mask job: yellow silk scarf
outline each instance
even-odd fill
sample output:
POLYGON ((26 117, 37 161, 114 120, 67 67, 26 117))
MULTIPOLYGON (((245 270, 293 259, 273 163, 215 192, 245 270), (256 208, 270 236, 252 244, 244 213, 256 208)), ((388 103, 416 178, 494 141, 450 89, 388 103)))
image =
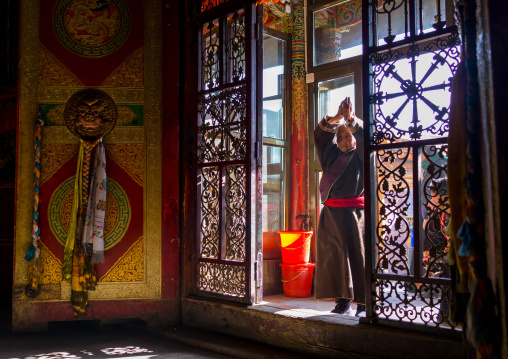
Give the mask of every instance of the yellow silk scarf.
POLYGON ((80 140, 80 146, 78 156, 77 170, 76 170, 73 200, 68 231, 66 241, 64 252, 64 259, 62 271, 62 277, 64 281, 70 281, 72 276, 73 266, 73 256, 76 234, 78 216, 78 212, 82 204, 82 176, 84 152, 83 140, 80 140))

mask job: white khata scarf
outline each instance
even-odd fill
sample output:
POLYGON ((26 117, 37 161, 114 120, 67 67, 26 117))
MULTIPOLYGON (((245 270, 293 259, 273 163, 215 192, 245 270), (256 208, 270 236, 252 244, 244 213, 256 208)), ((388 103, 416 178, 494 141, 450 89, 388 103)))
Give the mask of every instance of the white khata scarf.
POLYGON ((97 263, 104 263, 104 227, 106 204, 106 184, 107 182, 105 148, 101 138, 99 141, 95 156, 95 161, 93 173, 90 183, 90 191, 83 234, 83 243, 87 248, 87 244, 93 246, 92 262, 97 263))

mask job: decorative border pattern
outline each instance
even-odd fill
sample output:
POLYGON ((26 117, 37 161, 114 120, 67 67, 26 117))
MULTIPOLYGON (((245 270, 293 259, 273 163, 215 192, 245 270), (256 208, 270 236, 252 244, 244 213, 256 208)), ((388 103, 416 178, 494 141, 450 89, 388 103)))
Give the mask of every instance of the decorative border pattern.
MULTIPOLYGON (((130 143, 143 144, 145 140, 145 132, 143 127, 116 127, 104 140, 104 144, 115 143, 123 143, 125 144, 130 143)), ((60 126, 49 126, 43 129, 43 143, 52 144, 79 144, 79 140, 68 131, 66 127, 60 126)))
MULTIPOLYGON (((43 141, 42 142, 43 144, 41 150, 41 174, 40 187, 42 188, 43 184, 47 181, 61 168, 78 152, 79 148, 79 144, 49 144, 43 141)), ((44 137, 44 131, 43 134, 44 137)))
POLYGON ((45 246, 43 242, 40 242, 41 250, 41 279, 41 283, 43 284, 60 283, 62 280, 62 262, 45 246))
MULTIPOLYGON (((115 128, 121 126, 143 126, 143 106, 135 104, 125 104, 121 105, 116 105, 118 116, 115 128)), ((66 126, 64 118, 65 104, 58 104, 42 103, 42 111, 45 115, 45 128, 52 126, 66 126)))
POLYGON ((102 84, 105 87, 127 87, 142 88, 144 84, 144 67, 143 69, 144 61, 144 53, 143 48, 139 48, 132 53, 116 70, 106 78, 102 84))
MULTIPOLYGON (((162 64, 162 30, 161 5, 160 0, 146 0, 145 5, 146 13, 145 44, 145 97, 144 101, 145 113, 144 117, 146 142, 145 155, 146 173, 151 174, 146 179, 144 190, 145 205, 144 210, 144 218, 146 245, 145 258, 150 258, 146 262, 146 277, 147 286, 152 290, 151 294, 160 297, 161 285, 161 233, 162 211, 162 156, 161 152, 162 138, 161 118, 162 90, 161 72, 162 64)), ((140 296, 145 295, 147 293, 140 293, 140 296)))
POLYGON ((63 64, 40 43, 39 44, 39 86, 83 86, 82 82, 63 64))
MULTIPOLYGON (((50 86, 45 86, 38 89, 38 98, 39 103, 61 103, 65 104, 70 97, 76 92, 89 87, 81 86, 70 86, 66 87, 50 86)), ((145 89, 115 88, 96 86, 94 88, 107 92, 117 105, 122 104, 144 104, 145 94, 145 89)))
POLYGON ((28 144, 33 144, 34 132, 34 124, 37 114, 37 101, 39 46, 38 38, 39 24, 39 10, 40 2, 36 0, 23 0, 21 4, 20 13, 21 17, 20 26, 20 55, 19 80, 19 120, 17 150, 17 177, 16 186, 17 190, 15 240, 15 262, 13 287, 23 287, 28 282, 28 264, 24 261, 24 256, 31 240, 33 195, 33 146, 28 144))
POLYGON ((121 257, 100 279, 99 282, 131 282, 142 281, 144 278, 144 242, 143 237, 140 237, 121 257))
POLYGON ((143 186, 144 180, 144 146, 141 144, 123 144, 115 143, 107 146, 106 148, 109 158, 113 159, 135 182, 141 186, 143 186))

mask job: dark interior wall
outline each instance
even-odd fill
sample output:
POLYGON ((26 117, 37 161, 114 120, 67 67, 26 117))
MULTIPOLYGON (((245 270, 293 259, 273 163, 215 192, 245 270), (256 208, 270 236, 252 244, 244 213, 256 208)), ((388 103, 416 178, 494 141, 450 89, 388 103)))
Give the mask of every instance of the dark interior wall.
POLYGON ((16 92, 17 76, 18 39, 17 36, 18 31, 19 7, 19 0, 4 0, 0 2, 0 62, 1 66, 0 73, 0 95, 4 95, 6 93, 16 92))
POLYGON ((0 2, 0 301, 10 302, 12 294, 13 254, 14 222, 15 175, 17 100, 18 27, 19 9, 19 0, 5 0, 0 2))
POLYGON ((1 223, 0 228, 0 301, 9 301, 12 294, 12 279, 13 257, 14 216, 14 190, 13 186, 5 187, 0 183, 0 219, 1 223))
MULTIPOLYGON (((0 301, 10 301, 12 293, 13 271, 13 256, 14 230, 15 176, 15 162, 16 132, 14 131, 0 132, 0 301)), ((15 100, 0 100, 0 117, 1 121, 9 122, 12 115, 15 123, 15 111, 6 111, 7 108, 16 106, 15 100)))
MULTIPOLYGON (((497 1, 491 0, 483 3, 484 16, 490 28, 489 34, 490 46, 486 52, 487 64, 490 68, 490 72, 492 84, 491 91, 492 97, 489 105, 493 106, 491 112, 494 124, 494 132, 493 137, 495 138, 497 155, 497 176, 494 180, 497 184, 498 193, 493 193, 497 199, 499 208, 499 230, 496 234, 496 249, 498 258, 502 259, 496 264, 497 272, 501 277, 498 281, 498 297, 501 308, 500 314, 502 322, 503 332, 501 337, 503 341, 503 357, 508 356, 508 313, 506 296, 508 289, 508 244, 503 240, 508 232, 508 208, 506 204, 508 200, 508 188, 506 184, 508 176, 508 142, 505 137, 508 132, 508 124, 506 112, 506 100, 508 96, 508 72, 506 68, 506 61, 508 57, 508 33, 506 29, 506 21, 508 14, 508 3, 504 1, 497 1)), ((491 83, 484 83, 483 86, 489 86, 491 83)))

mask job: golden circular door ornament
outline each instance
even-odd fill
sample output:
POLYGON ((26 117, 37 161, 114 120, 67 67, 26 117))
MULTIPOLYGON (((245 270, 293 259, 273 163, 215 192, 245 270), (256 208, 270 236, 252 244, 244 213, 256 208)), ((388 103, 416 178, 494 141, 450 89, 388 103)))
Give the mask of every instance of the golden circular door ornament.
POLYGON ((100 90, 91 88, 78 91, 72 95, 65 105, 64 114, 64 120, 67 127, 74 136, 86 141, 93 141, 106 136, 114 129, 118 117, 117 108, 112 98, 106 93, 100 90))

